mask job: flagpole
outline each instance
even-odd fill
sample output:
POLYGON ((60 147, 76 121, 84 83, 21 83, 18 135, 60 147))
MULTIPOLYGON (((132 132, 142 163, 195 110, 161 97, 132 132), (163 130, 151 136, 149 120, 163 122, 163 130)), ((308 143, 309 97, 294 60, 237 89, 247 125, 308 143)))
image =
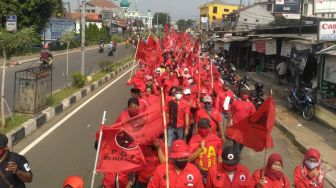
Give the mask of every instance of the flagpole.
POLYGON ((211 83, 212 91, 214 88, 214 84, 213 71, 213 63, 210 61, 211 77, 211 83))
POLYGON ((131 73, 129 78, 129 82, 131 80, 133 73, 134 68, 133 65, 134 67, 134 62, 138 62, 136 61, 136 57, 137 53, 140 40, 140 36, 137 43, 137 45, 136 50, 134 56, 134 60, 133 61, 131 73))
POLYGON ((93 188, 94 186, 95 177, 97 173, 96 172, 97 165, 98 161, 99 153, 101 144, 102 136, 102 127, 105 123, 106 117, 105 119, 106 115, 106 111, 104 111, 103 114, 103 116, 100 129, 99 134, 98 146, 97 147, 96 155, 94 167, 91 181, 91 185, 90 188, 93 188))
POLYGON ((165 146, 165 164, 166 170, 165 168, 166 172, 166 188, 169 188, 169 181, 168 160, 168 140, 167 142, 168 138, 167 134, 166 117, 165 111, 164 108, 165 110, 165 105, 164 94, 163 87, 161 87, 161 96, 162 106, 163 118, 164 130, 165 146))
POLYGON ((198 102, 200 102, 200 79, 201 81, 200 76, 201 72, 199 71, 201 71, 200 66, 200 54, 198 54, 198 102))

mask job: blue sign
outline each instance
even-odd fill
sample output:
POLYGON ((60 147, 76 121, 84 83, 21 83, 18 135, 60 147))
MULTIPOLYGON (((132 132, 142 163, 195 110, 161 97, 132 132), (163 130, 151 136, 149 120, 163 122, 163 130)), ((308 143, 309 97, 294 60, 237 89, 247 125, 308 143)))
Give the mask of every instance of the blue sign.
POLYGON ((9 31, 16 31, 17 29, 17 16, 15 15, 10 15, 6 16, 6 30, 9 31))
POLYGON ((75 22, 70 20, 62 19, 52 18, 54 19, 50 19, 49 26, 50 24, 51 40, 56 40, 61 38, 64 33, 71 31, 75 31, 76 25, 76 23, 75 22))

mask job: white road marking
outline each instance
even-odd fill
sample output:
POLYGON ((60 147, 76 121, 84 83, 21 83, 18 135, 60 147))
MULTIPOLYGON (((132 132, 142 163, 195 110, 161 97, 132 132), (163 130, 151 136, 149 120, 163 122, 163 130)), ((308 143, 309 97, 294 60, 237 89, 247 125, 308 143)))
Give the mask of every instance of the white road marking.
POLYGON ((119 80, 123 77, 134 68, 137 66, 133 66, 133 67, 121 75, 112 82, 106 86, 79 106, 74 110, 66 116, 56 124, 54 125, 48 130, 35 140, 26 147, 18 154, 23 155, 24 155, 35 146, 60 126, 67 120, 76 113, 83 108, 83 107, 94 99, 119 80))

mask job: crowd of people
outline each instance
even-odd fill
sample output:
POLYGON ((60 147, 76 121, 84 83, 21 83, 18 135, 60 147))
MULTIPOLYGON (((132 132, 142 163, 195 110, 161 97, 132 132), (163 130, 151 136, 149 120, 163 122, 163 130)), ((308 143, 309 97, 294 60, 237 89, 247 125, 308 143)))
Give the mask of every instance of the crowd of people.
MULTIPOLYGON (((139 61, 139 69, 135 73, 133 77, 128 80, 127 85, 132 87, 126 109, 119 115, 115 123, 126 121, 150 109, 155 102, 164 98, 164 110, 167 121, 167 134, 168 156, 165 156, 164 139, 162 134, 151 143, 140 145, 146 160, 146 164, 142 169, 133 172, 105 173, 103 182, 104 188, 125 187, 136 187, 140 188, 147 187, 153 188, 164 187, 169 183, 169 187, 205 187, 209 188, 224 187, 232 188, 247 187, 269 188, 292 187, 284 171, 284 162, 281 154, 273 153, 269 156, 265 166, 251 173, 246 166, 240 163, 240 156, 244 145, 226 136, 225 132, 227 128, 235 126, 241 121, 256 112, 255 106, 249 99, 249 90, 241 89, 238 96, 231 90, 229 82, 221 80, 220 73, 213 64, 220 58, 209 58, 205 55, 192 59, 191 63, 186 63, 188 56, 188 52, 177 53, 173 51, 162 50, 163 61, 155 67, 144 61, 139 61), (168 160, 168 175, 166 171, 166 160, 168 160)), ((318 150, 311 148, 306 153, 302 162, 295 168, 294 177, 294 187, 299 188, 323 188, 324 174, 321 168, 321 157, 318 150)))

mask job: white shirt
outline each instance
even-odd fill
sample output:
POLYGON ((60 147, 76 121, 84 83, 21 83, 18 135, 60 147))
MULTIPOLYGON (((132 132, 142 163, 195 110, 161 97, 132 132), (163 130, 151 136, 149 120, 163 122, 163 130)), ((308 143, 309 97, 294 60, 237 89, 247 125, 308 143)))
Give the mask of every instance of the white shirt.
POLYGON ((281 63, 277 65, 276 69, 279 75, 283 75, 287 74, 287 70, 288 68, 286 62, 281 62, 281 63))

